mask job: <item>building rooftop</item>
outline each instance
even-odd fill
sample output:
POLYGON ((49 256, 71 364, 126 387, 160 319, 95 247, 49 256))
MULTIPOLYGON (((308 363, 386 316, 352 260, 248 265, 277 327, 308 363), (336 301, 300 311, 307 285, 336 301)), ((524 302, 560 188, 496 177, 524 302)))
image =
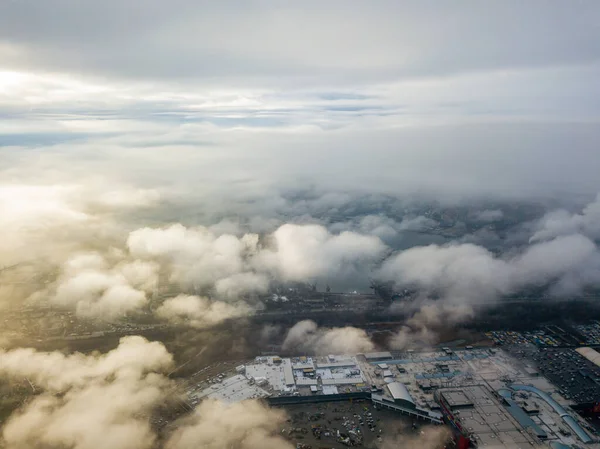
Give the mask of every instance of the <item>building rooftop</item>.
POLYGON ((538 442, 533 437, 521 431, 519 424, 499 402, 494 396, 489 389, 481 385, 474 385, 455 390, 440 390, 440 395, 445 398, 449 397, 461 404, 469 403, 473 405, 469 408, 461 408, 449 405, 457 422, 463 430, 471 434, 471 438, 476 442, 479 448, 492 447, 496 449, 507 448, 505 449, 530 448, 538 442))
POLYGON ((404 401, 410 403, 414 405, 414 401, 410 393, 405 385, 399 382, 394 382, 387 384, 387 388, 390 395, 395 401, 404 401))
POLYGON ((458 425, 473 437, 479 448, 538 448, 542 440, 589 449, 600 449, 587 423, 568 407, 569 402, 558 393, 558 388, 542 373, 527 368, 527 361, 519 362, 504 351, 474 348, 470 350, 455 350, 451 356, 442 351, 393 353, 383 363, 379 357, 355 356, 298 357, 294 358, 260 357, 245 365, 245 376, 240 373, 194 394, 194 398, 215 397, 230 402, 252 397, 309 396, 338 395, 346 393, 366 392, 374 402, 391 409, 440 423, 441 401, 456 416, 458 425), (585 438, 581 428, 591 437, 585 438))
POLYGON ((444 391, 441 394, 451 408, 457 408, 472 407, 473 403, 462 390, 450 390, 444 391))

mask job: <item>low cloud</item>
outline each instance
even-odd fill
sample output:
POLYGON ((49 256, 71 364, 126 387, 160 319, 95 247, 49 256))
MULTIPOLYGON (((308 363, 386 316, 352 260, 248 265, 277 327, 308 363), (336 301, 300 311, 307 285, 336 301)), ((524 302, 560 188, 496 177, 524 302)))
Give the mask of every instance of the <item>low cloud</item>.
POLYGON ((171 449, 236 447, 242 449, 289 448, 293 446, 277 434, 287 418, 283 411, 270 409, 257 400, 251 400, 230 404, 208 399, 200 404, 192 415, 182 418, 161 444, 150 423, 150 418, 156 409, 172 399, 177 385, 165 375, 174 367, 173 358, 161 343, 135 336, 122 338, 118 347, 104 354, 85 355, 78 353, 67 355, 57 352, 41 352, 26 348, 0 352, 0 378, 29 379, 39 392, 8 418, 1 431, 0 444, 8 449, 57 449, 67 447, 74 449, 150 449, 160 447, 171 449))
POLYGON ((435 294, 459 303, 492 302, 500 296, 511 293, 523 288, 553 285, 565 285, 569 279, 570 292, 574 294, 587 287, 600 284, 600 276, 594 276, 600 263, 598 249, 594 243, 583 235, 570 235, 529 246, 522 252, 507 258, 498 257, 482 247, 471 244, 430 245, 425 247, 415 247, 399 253, 386 260, 377 274, 380 278, 393 281, 398 285, 416 288, 426 294, 435 294), (585 272, 588 276, 576 276, 585 272))
POLYGON ((61 274, 56 282, 55 293, 50 295, 50 300, 53 304, 74 309, 79 317, 113 319, 140 310, 147 305, 147 294, 157 287, 159 266, 155 263, 150 261, 144 261, 122 262, 111 268, 105 258, 96 252, 74 256, 65 263, 61 274))
POLYGON ((149 342, 141 337, 124 337, 117 348, 103 355, 63 354, 57 352, 47 353, 22 348, 0 353, 0 375, 13 378, 26 378, 43 391, 11 416, 2 429, 2 439, 7 449, 69 447, 75 449, 99 449, 107 447, 118 449, 149 449, 155 444, 156 437, 147 418, 154 408, 165 400, 170 387, 170 381, 161 374, 172 367, 173 359, 161 343, 149 342))
POLYGON ((556 210, 547 214, 537 223, 535 232, 529 241, 538 242, 554 238, 560 236, 580 233, 594 239, 600 239, 600 193, 594 201, 585 206, 581 213, 572 213, 565 210, 556 210))
POLYGON ((305 320, 297 323, 289 330, 282 345, 282 349, 286 351, 294 351, 307 352, 319 355, 332 354, 353 354, 372 351, 375 346, 364 330, 352 327, 332 328, 321 328, 313 321, 309 320, 305 320))
POLYGON ((284 425, 287 418, 284 412, 268 408, 257 401, 244 401, 239 403, 227 404, 213 400, 205 400, 198 406, 193 415, 183 420, 165 445, 165 449, 194 449, 200 447, 208 449, 236 448, 243 449, 292 449, 294 446, 279 435, 280 427, 284 425))
POLYGON ((391 338, 388 343, 392 349, 401 350, 408 348, 425 347, 437 344, 440 340, 441 334, 474 317, 475 313, 473 309, 467 305, 461 304, 431 303, 422 305, 391 338))
POLYGON ((230 298, 246 294, 266 293, 270 280, 291 281, 334 278, 351 279, 358 275, 366 276, 372 266, 385 251, 386 247, 377 237, 348 232, 333 234, 321 225, 282 225, 276 231, 262 239, 256 234, 245 234, 240 237, 228 234, 216 235, 212 230, 202 227, 188 228, 178 224, 163 228, 143 228, 132 232, 127 241, 129 252, 134 257, 146 260, 156 260, 169 265, 171 270, 171 281, 200 290, 209 291, 219 297, 230 298))
POLYGON ((273 247, 266 249, 258 255, 256 261, 259 266, 263 266, 276 273, 285 281, 300 281, 313 278, 327 278, 328 276, 348 279, 360 273, 368 272, 370 267, 384 254, 386 247, 377 237, 363 235, 351 232, 343 232, 338 235, 331 234, 325 227, 317 225, 296 225, 286 224, 277 229, 272 236, 273 247))
POLYGON ((492 222, 501 220, 504 216, 503 210, 495 209, 493 210, 489 209, 485 210, 475 213, 475 219, 482 222, 492 222))
POLYGON ((185 325, 196 328, 203 328, 213 326, 228 319, 244 316, 251 314, 251 310, 249 306, 241 301, 236 304, 231 304, 221 301, 214 301, 204 297, 185 295, 179 295, 175 297, 165 300, 161 306, 156 310, 156 316, 178 325, 185 325))
POLYGON ((424 216, 406 217, 399 221, 382 214, 369 214, 350 221, 333 223, 328 227, 332 230, 337 231, 352 231, 367 235, 378 237, 384 241, 390 240, 396 237, 401 233, 407 231, 423 231, 435 226, 438 222, 424 216))
POLYGON ((398 227, 399 231, 421 231, 434 226, 437 225, 437 222, 433 220, 423 216, 417 216, 419 217, 407 218, 403 219, 400 223, 398 227))
POLYGON ((399 435, 395 437, 388 437, 384 438, 380 449, 391 449, 404 447, 408 448, 431 449, 438 449, 444 447, 452 439, 452 434, 448 427, 444 426, 436 426, 438 427, 426 426, 417 435, 408 433, 399 435))

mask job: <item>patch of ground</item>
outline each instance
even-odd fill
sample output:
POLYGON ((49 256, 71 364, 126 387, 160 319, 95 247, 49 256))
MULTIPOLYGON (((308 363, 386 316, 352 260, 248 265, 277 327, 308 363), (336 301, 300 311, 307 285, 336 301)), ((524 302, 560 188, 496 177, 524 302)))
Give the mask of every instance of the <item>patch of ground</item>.
POLYGON ((280 407, 286 410, 289 416, 289 420, 281 429, 282 435, 300 448, 307 449, 318 449, 322 448, 333 449, 352 447, 367 448, 379 448, 385 439, 396 439, 400 434, 418 433, 420 424, 416 423, 413 429, 413 419, 391 411, 378 409, 369 401, 361 400, 313 404, 288 405, 280 407))

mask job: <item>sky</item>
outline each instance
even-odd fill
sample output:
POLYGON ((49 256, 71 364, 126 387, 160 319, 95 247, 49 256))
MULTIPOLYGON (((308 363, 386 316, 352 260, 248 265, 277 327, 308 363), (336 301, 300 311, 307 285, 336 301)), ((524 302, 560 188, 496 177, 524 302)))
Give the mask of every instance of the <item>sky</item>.
POLYGON ((451 4, 427 1, 303 2, 301 6, 266 1, 232 2, 111 0, 100 2, 84 0, 3 0, 0 9, 0 181, 45 184, 107 182, 205 197, 267 194, 289 188, 316 184, 326 192, 355 190, 458 198, 483 196, 515 198, 596 193, 600 188, 595 168, 599 166, 600 71, 599 6, 594 1, 578 1, 576 6, 559 1, 497 2, 490 4, 467 0, 451 4))
MULTIPOLYGON (((188 288, 212 287, 223 298, 235 297, 247 290, 265 292, 272 280, 345 279, 366 286, 378 263, 396 249, 403 233, 433 225, 424 216, 389 217, 378 205, 401 212, 407 201, 434 200, 441 203, 479 204, 483 201, 573 201, 573 207, 552 212, 520 230, 521 247, 500 258, 481 247, 457 247, 458 260, 474 254, 504 268, 508 281, 494 289, 504 293, 524 283, 513 274, 529 250, 522 244, 543 245, 558 237, 582 237, 581 256, 596 239, 600 157, 600 46, 597 2, 579 0, 575 8, 560 1, 498 2, 487 4, 466 0, 448 5, 430 1, 303 2, 302 6, 258 0, 246 2, 163 1, 7 0, 0 2, 0 130, 0 227, 7 238, 0 246, 0 267, 33 261, 53 267, 54 291, 35 292, 34 298, 51 295, 58 304, 75 307, 82 315, 113 315, 140 308, 166 264, 172 281, 188 288)), ((183 297, 163 308, 163 315, 181 318, 182 309, 201 324, 206 311, 211 316, 244 313, 246 306, 213 310, 211 302, 183 297)), ((416 260, 454 260, 452 248, 426 253, 393 255, 379 272, 395 281, 400 276, 431 286, 421 278, 408 276, 403 264, 416 260)), ((503 210, 481 206, 478 212, 489 223, 503 218, 503 210)), ((452 244, 478 243, 483 234, 452 244)))
MULTIPOLYGON (((49 305, 72 312, 78 319, 107 321, 152 314, 154 321, 210 333, 218 323, 258 313, 275 285, 308 281, 344 290, 367 289, 372 278, 419 293, 406 310, 409 318, 385 346, 400 350, 417 342, 434 344, 440 329, 473 319, 479 310, 521 290, 545 288, 545 300, 570 298, 600 286, 600 3, 594 0, 406 1, 306 0, 302 2, 171 0, 0 0, 0 311, 49 305), (412 203, 470 206, 471 218, 487 227, 480 233, 410 245, 405 235, 437 225, 425 215, 406 213, 412 203), (507 204, 534 205, 545 206, 502 236, 494 232, 494 223, 504 220, 507 204), (154 295, 163 286, 173 295, 154 295)), ((176 362, 163 344, 128 335, 112 351, 84 355, 10 347, 14 336, 3 328, 0 332, 0 380, 29 378, 43 391, 11 414, 0 431, 0 446, 88 449, 107 446, 129 449, 208 447, 289 448, 278 433, 287 416, 253 401, 232 405, 205 401, 160 444, 147 418, 158 405, 172 400, 174 384, 167 375, 176 362)), ((321 328, 313 321, 299 321, 281 342, 289 349, 326 354, 378 349, 361 328, 321 328)))

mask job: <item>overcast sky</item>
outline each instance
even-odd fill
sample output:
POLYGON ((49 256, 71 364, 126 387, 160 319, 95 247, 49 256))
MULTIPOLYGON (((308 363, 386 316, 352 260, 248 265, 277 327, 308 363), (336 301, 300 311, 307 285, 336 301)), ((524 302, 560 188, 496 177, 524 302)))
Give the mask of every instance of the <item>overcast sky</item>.
POLYGON ((593 194, 600 190, 600 82, 600 4, 595 1, 403 1, 306 1, 296 4, 270 1, 124 0, 0 0, 0 183, 50 183, 87 182, 92 179, 198 194, 265 192, 291 186, 318 185, 327 190, 372 190, 398 194, 427 193, 436 196, 482 195, 529 197, 576 193, 593 194))

